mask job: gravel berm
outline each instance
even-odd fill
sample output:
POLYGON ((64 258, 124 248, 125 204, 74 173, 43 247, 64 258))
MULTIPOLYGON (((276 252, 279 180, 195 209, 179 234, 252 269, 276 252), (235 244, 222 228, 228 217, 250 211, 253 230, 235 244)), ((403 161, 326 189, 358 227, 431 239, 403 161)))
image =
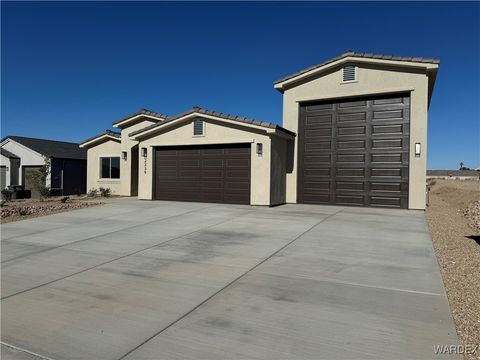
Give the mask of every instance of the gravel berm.
MULTIPOLYGON (((480 181, 437 180, 431 188, 430 195, 430 203, 426 213, 436 254, 440 267, 447 294, 460 342, 464 345, 480 345, 480 206, 480 181)), ((480 348, 475 353, 464 355, 467 360, 480 359, 480 348)))

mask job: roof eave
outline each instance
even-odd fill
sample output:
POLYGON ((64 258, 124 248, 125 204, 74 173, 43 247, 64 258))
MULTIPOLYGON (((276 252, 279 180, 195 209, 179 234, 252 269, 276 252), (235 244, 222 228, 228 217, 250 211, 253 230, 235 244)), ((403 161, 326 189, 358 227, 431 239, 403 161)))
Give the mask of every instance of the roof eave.
POLYGON ((106 138, 116 141, 121 142, 121 139, 117 137, 113 136, 109 134, 103 134, 91 139, 89 139, 79 144, 79 147, 82 148, 88 148, 96 145, 94 145, 94 144, 106 138))
POLYGON ((147 114, 137 114, 125 119, 123 119, 119 121, 112 123, 113 128, 123 128, 128 126, 128 124, 140 118, 145 118, 156 121, 157 122, 163 121, 166 119, 164 118, 155 116, 147 114))
POLYGON ((438 62, 433 63, 404 61, 400 60, 390 60, 369 58, 350 56, 344 57, 319 67, 313 68, 295 76, 285 78, 274 82, 274 88, 283 93, 288 87, 294 87, 296 83, 314 76, 327 70, 349 62, 352 62, 366 64, 371 64, 395 66, 407 68, 413 68, 429 70, 436 70, 439 66, 438 62))
POLYGON ((263 131, 267 132, 267 133, 276 131, 276 128, 272 128, 253 124, 246 122, 223 118, 224 117, 207 114, 201 111, 195 111, 187 113, 181 116, 176 119, 163 123, 162 123, 150 128, 143 129, 130 133, 129 136, 132 140, 139 140, 139 139, 154 133, 162 129, 168 128, 174 125, 179 122, 191 119, 191 118, 200 117, 213 120, 221 121, 237 125, 241 125, 263 131))

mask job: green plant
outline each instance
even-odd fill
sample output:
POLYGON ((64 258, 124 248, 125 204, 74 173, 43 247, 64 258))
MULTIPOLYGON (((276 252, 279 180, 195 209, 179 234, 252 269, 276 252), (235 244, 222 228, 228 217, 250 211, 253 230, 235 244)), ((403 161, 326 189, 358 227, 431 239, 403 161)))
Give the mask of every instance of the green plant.
POLYGON ((2 198, 6 201, 11 201, 12 195, 13 193, 14 192, 8 189, 3 189, 2 191, 1 189, 2 198))
POLYGON ((87 193, 87 197, 96 197, 98 194, 98 190, 94 188, 90 189, 87 193))
POLYGON ((102 197, 110 197, 111 193, 111 189, 109 188, 105 188, 101 187, 100 186, 99 191, 102 197))
POLYGON ((51 167, 51 160, 49 156, 44 156, 44 164, 36 171, 31 172, 27 174, 27 178, 29 181, 33 189, 39 193, 41 201, 50 196, 50 188, 46 184, 47 177, 50 175, 51 167))

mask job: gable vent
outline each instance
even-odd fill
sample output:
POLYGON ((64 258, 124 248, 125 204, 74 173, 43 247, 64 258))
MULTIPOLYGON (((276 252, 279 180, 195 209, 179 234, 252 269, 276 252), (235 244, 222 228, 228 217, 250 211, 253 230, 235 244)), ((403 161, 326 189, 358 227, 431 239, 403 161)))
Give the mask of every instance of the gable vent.
POLYGON ((356 80, 356 66, 352 65, 348 65, 343 68, 343 80, 344 82, 348 81, 352 81, 356 80))
POLYGON ((200 119, 195 119, 193 123, 193 135, 196 136, 200 136, 204 135, 204 121, 200 119))

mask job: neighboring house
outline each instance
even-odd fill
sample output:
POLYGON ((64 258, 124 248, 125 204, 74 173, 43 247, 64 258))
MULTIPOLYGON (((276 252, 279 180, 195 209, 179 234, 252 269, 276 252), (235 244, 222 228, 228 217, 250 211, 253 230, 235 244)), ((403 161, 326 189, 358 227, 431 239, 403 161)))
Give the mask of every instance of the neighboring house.
POLYGON ((391 207, 417 209, 425 209, 427 114, 439 64, 439 60, 346 52, 340 56, 276 81, 273 86, 283 94, 283 126, 206 110, 196 107, 176 116, 169 116, 143 109, 114 123, 120 132, 107 131, 83 142, 80 146, 88 150, 88 188, 109 187, 117 194, 147 199, 218 202, 271 206, 286 203, 299 203, 391 207))
POLYGON ((10 152, 3 148, 0 148, 0 168, 1 172, 0 185, 0 189, 5 189, 7 186, 19 184, 19 176, 20 158, 16 155, 10 152))
POLYGON ((472 180, 480 180, 480 170, 427 170, 427 179, 445 179, 472 180))
MULTIPOLYGON (((50 175, 47 179, 47 185, 52 189, 52 194, 69 195, 86 192, 86 179, 87 155, 84 149, 79 148, 79 144, 74 143, 16 136, 8 136, 3 138, 0 145, 2 152, 2 168, 8 157, 9 161, 9 173, 6 177, 5 186, 2 181, 2 188, 11 185, 24 185, 26 189, 32 190, 28 174, 33 171, 37 171, 45 163, 44 156, 51 157, 51 170, 50 175)), ((36 192, 32 192, 32 196, 36 196, 36 192)))

